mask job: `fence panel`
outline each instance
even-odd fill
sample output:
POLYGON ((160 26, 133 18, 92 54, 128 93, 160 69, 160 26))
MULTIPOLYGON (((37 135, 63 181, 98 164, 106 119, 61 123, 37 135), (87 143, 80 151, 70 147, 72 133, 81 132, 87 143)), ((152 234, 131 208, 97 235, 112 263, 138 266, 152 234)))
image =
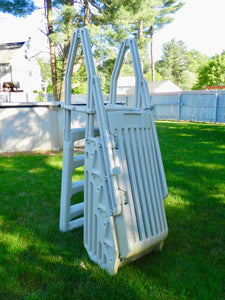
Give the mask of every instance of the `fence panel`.
POLYGON ((203 122, 214 122, 225 123, 225 91, 187 91, 176 93, 150 94, 150 104, 155 106, 154 113, 155 119, 174 120, 198 121, 203 122))
POLYGON ((150 101, 151 105, 154 105, 154 115, 156 119, 162 119, 179 120, 179 115, 180 97, 180 93, 177 94, 173 93, 165 95, 166 94, 154 95, 150 95, 150 101))
POLYGON ((181 112, 180 119, 185 120, 193 121, 214 122, 215 110, 216 94, 214 93, 206 93, 206 94, 195 92, 184 93, 186 92, 182 93, 182 101, 184 104, 181 109, 181 112))
POLYGON ((221 123, 225 123, 225 93, 222 93, 218 95, 217 108, 217 112, 216 116, 217 122, 221 123))

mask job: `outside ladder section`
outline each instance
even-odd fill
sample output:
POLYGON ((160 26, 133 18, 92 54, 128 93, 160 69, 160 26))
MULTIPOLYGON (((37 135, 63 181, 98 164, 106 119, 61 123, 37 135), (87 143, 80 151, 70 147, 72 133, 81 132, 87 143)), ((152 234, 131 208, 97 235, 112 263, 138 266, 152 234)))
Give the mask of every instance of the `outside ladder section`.
MULTIPOLYGON (((71 199, 74 195, 79 193, 84 190, 84 180, 72 181, 72 176, 76 173, 76 169, 84 165, 84 154, 80 155, 74 155, 74 142, 85 138, 86 128, 79 128, 77 129, 70 129, 70 142, 64 141, 63 158, 63 166, 62 177, 61 194, 60 217, 60 230, 64 232, 69 231, 73 229, 78 227, 83 226, 83 222, 84 202, 79 203, 71 205, 71 199)), ((94 135, 98 137, 99 132, 98 128, 94 128, 94 135)))
POLYGON ((86 28, 82 28, 74 31, 69 52, 68 61, 65 76, 65 104, 61 106, 64 108, 65 112, 64 148, 63 155, 63 167, 61 193, 60 218, 60 231, 67 231, 83 225, 83 218, 71 221, 71 218, 79 215, 83 210, 83 203, 76 204, 71 207, 71 197, 75 194, 83 190, 83 180, 78 182, 72 182, 73 165, 76 167, 77 161, 73 159, 73 146, 74 142, 77 138, 78 130, 73 132, 71 128, 71 112, 73 111, 82 112, 87 114, 87 129, 83 136, 86 140, 100 134, 102 138, 103 148, 103 158, 106 169, 110 194, 110 200, 112 213, 115 215, 119 214, 121 210, 121 201, 117 201, 118 195, 114 192, 118 190, 117 182, 113 173, 114 163, 112 149, 112 143, 110 137, 106 116, 104 109, 102 92, 99 78, 96 76, 88 32, 86 28), (86 108, 82 109, 77 108, 71 105, 71 80, 78 47, 80 41, 81 41, 88 78, 88 103, 86 108), (96 112, 98 116, 99 130, 94 128, 94 119, 96 112))
MULTIPOLYGON (((84 155, 74 155, 74 142, 85 138, 86 132, 86 128, 71 129, 71 115, 73 111, 83 113, 91 112, 86 108, 77 108, 71 105, 71 80, 78 47, 79 43, 80 35, 84 35, 84 40, 86 36, 85 30, 76 29, 74 32, 72 37, 70 51, 69 49, 68 61, 65 74, 65 101, 63 107, 65 111, 65 123, 64 136, 63 159, 62 181, 61 188, 60 220, 60 230, 64 232, 74 229, 83 225, 84 202, 71 205, 71 198, 76 194, 84 190, 84 180, 72 181, 72 177, 75 170, 84 164, 84 155)), ((99 129, 92 126, 92 132, 93 136, 99 135, 99 129)), ((92 119, 92 124, 94 124, 93 109, 92 111, 91 117, 92 119)), ((92 67, 92 73, 93 71, 93 65, 92 67)))
POLYGON ((60 230, 64 232, 83 225, 83 218, 76 218, 83 214, 83 203, 79 203, 77 204, 71 205, 71 199, 73 195, 83 191, 84 187, 84 183, 83 180, 76 181, 72 182, 73 171, 80 166, 84 165, 84 155, 74 156, 74 141, 81 139, 81 132, 84 138, 85 133, 85 129, 79 130, 77 137, 76 136, 76 130, 71 130, 70 141, 64 141, 63 154, 63 161, 61 193, 60 218, 60 230))

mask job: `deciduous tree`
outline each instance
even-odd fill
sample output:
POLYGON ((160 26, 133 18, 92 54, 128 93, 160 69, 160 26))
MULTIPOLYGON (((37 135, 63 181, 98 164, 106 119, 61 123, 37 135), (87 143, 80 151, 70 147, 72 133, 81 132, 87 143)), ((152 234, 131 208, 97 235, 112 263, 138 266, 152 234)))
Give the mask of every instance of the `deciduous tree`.
POLYGON ((196 85, 193 87, 196 89, 202 89, 207 87, 208 86, 224 86, 225 84, 225 52, 224 52, 220 55, 216 55, 216 56, 211 58, 206 64, 199 69, 198 75, 198 79, 196 85))
POLYGON ((162 75, 164 79, 169 79, 173 81, 177 84, 179 85, 181 81, 182 74, 185 69, 186 58, 185 56, 186 48, 183 42, 181 41, 176 42, 174 38, 171 41, 163 45, 163 52, 162 61, 157 65, 158 69, 158 72, 162 75))
POLYGON ((154 47, 154 36, 156 32, 160 30, 166 25, 170 23, 174 20, 173 16, 184 4, 185 3, 179 0, 160 0, 162 1, 157 1, 154 6, 155 10, 155 16, 153 20, 153 24, 148 27, 148 25, 145 29, 146 34, 150 37, 151 48, 150 46, 151 65, 152 69, 152 81, 156 80, 155 79, 154 57, 153 53, 154 53, 153 49, 154 47))

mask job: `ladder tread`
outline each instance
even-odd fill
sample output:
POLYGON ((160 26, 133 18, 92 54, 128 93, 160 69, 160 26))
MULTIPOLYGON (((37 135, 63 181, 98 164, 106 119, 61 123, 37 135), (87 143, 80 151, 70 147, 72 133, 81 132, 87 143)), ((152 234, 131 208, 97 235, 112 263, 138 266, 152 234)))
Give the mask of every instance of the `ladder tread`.
POLYGON ((76 181, 72 182, 72 195, 73 195, 80 192, 84 190, 84 180, 78 180, 80 181, 76 181))

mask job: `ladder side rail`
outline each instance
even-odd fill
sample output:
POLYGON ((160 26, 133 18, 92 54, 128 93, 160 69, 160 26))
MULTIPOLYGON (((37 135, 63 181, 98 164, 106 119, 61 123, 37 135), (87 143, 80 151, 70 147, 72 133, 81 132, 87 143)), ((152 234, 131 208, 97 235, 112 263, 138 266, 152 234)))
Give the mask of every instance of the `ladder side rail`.
POLYGON ((141 81, 143 78, 143 76, 141 66, 140 57, 139 55, 137 43, 135 38, 131 39, 128 39, 129 46, 132 59, 133 66, 136 79, 135 94, 135 106, 136 108, 140 108, 142 103, 141 102, 141 90, 140 92, 141 86, 141 81))
MULTIPOLYGON (((154 120, 153 113, 154 112, 150 111, 150 120, 151 122, 153 135, 155 143, 154 144, 157 157, 157 159, 159 166, 159 171, 162 184, 163 194, 163 196, 165 199, 168 194, 168 189, 165 174, 163 163, 162 159, 161 152, 159 144, 158 137, 154 120)), ((147 108, 150 106, 149 102, 150 98, 147 82, 144 78, 141 82, 141 99, 142 97, 144 107, 147 108)), ((151 108, 148 109, 151 110, 151 108)))
POLYGON ((73 70, 77 52, 77 50, 79 42, 79 31, 77 28, 73 33, 70 47, 69 51, 67 64, 65 74, 65 104, 67 105, 71 105, 71 81, 73 70))
MULTIPOLYGON (((80 35, 85 62, 88 80, 88 93, 87 91, 88 96, 87 107, 90 111, 94 111, 95 107, 95 103, 94 103, 92 87, 93 85, 93 77, 96 74, 95 69, 92 52, 91 49, 91 45, 89 35, 87 28, 84 28, 80 29, 80 35)), ((93 113, 88 113, 87 116, 87 122, 86 129, 87 127, 86 134, 86 138, 95 136, 94 135, 94 120, 95 114, 93 113)))
POLYGON ((136 83, 135 90, 135 107, 139 108, 140 106, 141 108, 141 96, 140 91, 141 81, 143 78, 140 60, 137 44, 136 39, 134 38, 130 38, 128 39, 124 39, 121 44, 117 57, 112 74, 111 78, 110 99, 110 103, 115 105, 116 101, 116 97, 117 83, 119 75, 121 69, 125 54, 128 49, 130 49, 131 56, 134 69, 136 83))
POLYGON ((121 69, 125 54, 127 50, 126 39, 122 40, 116 60, 114 66, 111 78, 110 89, 110 103, 112 104, 116 104, 116 99, 117 83, 119 75, 121 69))
MULTIPOLYGON (((70 50, 69 51, 68 60, 65 73, 65 96, 64 103, 67 105, 71 105, 71 81, 74 64, 79 41, 78 38, 78 30, 75 30, 73 34, 71 42, 70 50)), ((64 137, 64 141, 69 142, 70 140, 71 119, 71 111, 69 110, 65 110, 65 120, 64 137)))

